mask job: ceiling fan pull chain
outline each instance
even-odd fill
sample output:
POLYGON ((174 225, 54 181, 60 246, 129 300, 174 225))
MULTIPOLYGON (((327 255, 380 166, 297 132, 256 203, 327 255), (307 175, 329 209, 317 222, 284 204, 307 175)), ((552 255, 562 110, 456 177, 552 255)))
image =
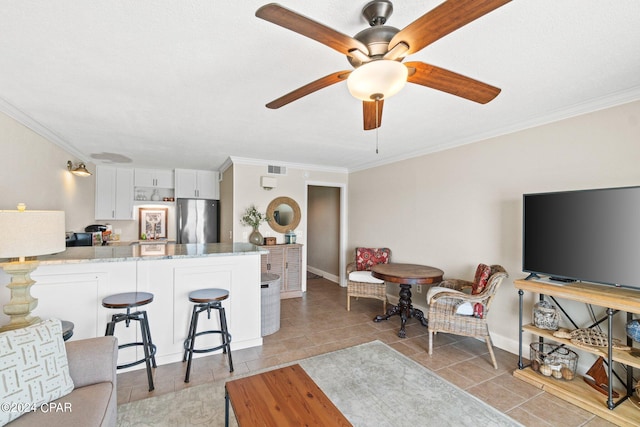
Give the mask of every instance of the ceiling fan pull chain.
POLYGON ((376 98, 375 102, 376 110, 375 114, 376 118, 376 154, 378 154, 378 149, 379 131, 379 121, 378 117, 379 111, 378 113, 379 102, 379 98, 376 98))

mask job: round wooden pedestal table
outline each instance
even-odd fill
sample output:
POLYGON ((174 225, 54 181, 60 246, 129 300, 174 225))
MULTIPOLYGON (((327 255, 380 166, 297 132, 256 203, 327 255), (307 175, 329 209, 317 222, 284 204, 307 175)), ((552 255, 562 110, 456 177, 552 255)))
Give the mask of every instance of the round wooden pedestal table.
POLYGON ((371 268, 372 276, 385 281, 399 284, 400 288, 399 295, 400 299, 398 304, 388 309, 386 314, 376 316, 373 320, 376 322, 389 319, 392 315, 399 315, 401 318, 401 327, 398 333, 398 337, 405 338, 406 336, 405 326, 408 318, 414 317, 420 321, 423 326, 427 326, 427 322, 422 311, 413 307, 411 299, 411 285, 429 285, 441 282, 443 277, 443 271, 437 268, 424 265, 395 263, 388 264, 378 264, 371 268))

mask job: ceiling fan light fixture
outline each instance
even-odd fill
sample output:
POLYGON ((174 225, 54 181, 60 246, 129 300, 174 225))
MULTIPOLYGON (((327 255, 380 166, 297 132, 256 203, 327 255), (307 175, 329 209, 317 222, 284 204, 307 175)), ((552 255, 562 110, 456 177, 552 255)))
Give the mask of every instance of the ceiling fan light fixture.
POLYGON ((408 71, 407 67, 398 61, 380 59, 369 62, 362 65, 351 72, 347 80, 347 84, 350 94, 359 100, 366 101, 380 100, 388 98, 399 92, 403 88, 407 81, 408 71))

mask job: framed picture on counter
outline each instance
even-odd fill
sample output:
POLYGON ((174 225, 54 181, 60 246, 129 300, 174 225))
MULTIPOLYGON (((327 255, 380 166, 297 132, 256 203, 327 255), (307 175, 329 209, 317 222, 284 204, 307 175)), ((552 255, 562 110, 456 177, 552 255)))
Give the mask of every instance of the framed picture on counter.
POLYGON ((166 248, 167 248, 166 244, 140 244, 140 256, 159 255, 166 255, 166 248))
POLYGON ((154 239, 167 238, 167 224, 168 208, 139 208, 139 238, 143 240, 154 239))

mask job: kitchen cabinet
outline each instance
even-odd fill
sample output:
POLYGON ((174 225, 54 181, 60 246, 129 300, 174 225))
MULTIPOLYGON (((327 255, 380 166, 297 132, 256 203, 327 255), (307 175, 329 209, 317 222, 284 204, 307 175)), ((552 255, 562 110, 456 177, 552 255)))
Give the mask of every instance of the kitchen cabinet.
POLYGON ((283 245, 277 245, 263 246, 263 248, 269 250, 269 253, 261 255, 261 273, 270 273, 279 275, 281 279, 281 298, 302 297, 302 270, 301 266, 302 256, 302 244, 285 244, 283 245))
POLYGON ((174 188, 174 172, 170 170, 140 169, 136 168, 135 171, 134 183, 135 187, 158 188, 165 188, 170 189, 174 188))
POLYGON ((175 169, 175 198, 189 198, 210 199, 219 200, 219 171, 175 169))
POLYGON ((96 166, 96 173, 95 220, 133 220, 133 193, 134 171, 133 169, 110 167, 106 166, 96 166))

